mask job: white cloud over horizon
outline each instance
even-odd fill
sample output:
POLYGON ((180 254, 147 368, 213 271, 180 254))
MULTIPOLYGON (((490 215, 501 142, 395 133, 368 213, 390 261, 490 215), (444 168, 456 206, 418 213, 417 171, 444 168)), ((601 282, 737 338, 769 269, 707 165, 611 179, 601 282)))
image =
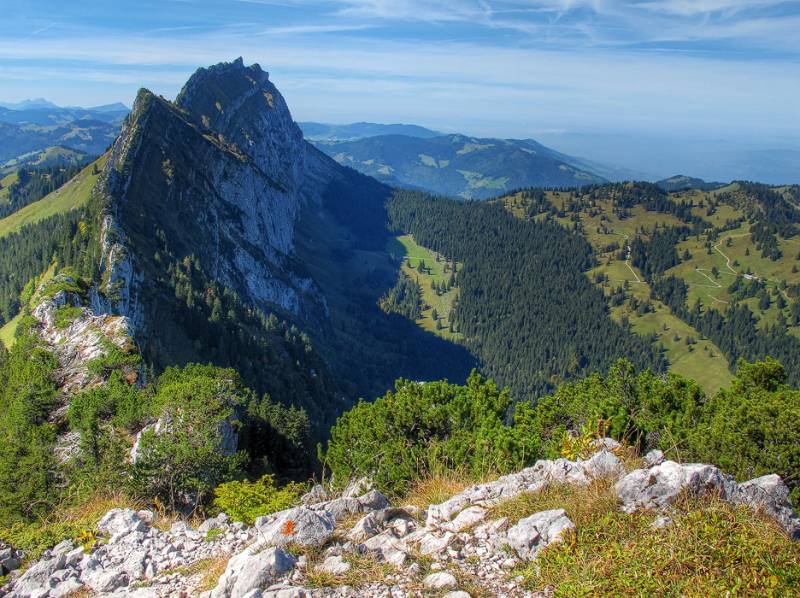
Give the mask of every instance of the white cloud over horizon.
POLYGON ((40 95, 62 104, 131 103, 137 88, 144 86, 172 98, 195 68, 243 55, 247 62, 260 62, 284 93, 296 118, 332 122, 364 120, 413 122, 431 127, 475 134, 523 137, 541 130, 593 131, 605 130, 729 136, 800 137, 800 39, 791 33, 800 27, 800 11, 776 0, 646 0, 626 3, 621 0, 451 0, 435 3, 412 0, 350 0, 310 2, 303 0, 240 0, 230 3, 227 17, 204 0, 172 1, 176 11, 159 18, 141 14, 130 23, 119 23, 104 13, 88 18, 55 9, 46 18, 32 15, 22 19, 12 31, 0 25, 0 100, 14 101, 40 95))

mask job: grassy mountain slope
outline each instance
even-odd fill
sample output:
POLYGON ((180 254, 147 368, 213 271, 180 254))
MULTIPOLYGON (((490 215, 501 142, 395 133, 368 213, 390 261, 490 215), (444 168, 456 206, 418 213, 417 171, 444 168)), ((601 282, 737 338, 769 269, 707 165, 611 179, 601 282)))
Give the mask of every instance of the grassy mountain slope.
MULTIPOLYGON (((537 203, 519 193, 502 199, 505 207, 520 218, 552 219, 568 229, 578 231, 592 244, 598 264, 586 273, 607 294, 613 316, 664 349, 672 370, 701 381, 709 393, 731 381, 731 358, 712 340, 654 296, 652 283, 657 277, 678 277, 687 287, 687 306, 699 305, 701 310, 715 309, 724 315, 732 304, 749 306, 760 330, 766 330, 781 319, 784 331, 798 335, 797 305, 800 280, 796 259, 800 251, 800 240, 789 222, 793 217, 796 188, 784 187, 772 189, 740 183, 708 189, 682 189, 668 193, 650 185, 600 186, 579 191, 540 191, 537 203), (648 276, 637 264, 637 251, 629 249, 640 241, 646 245, 669 230, 685 229, 676 243, 665 246, 669 255, 666 267, 648 276), (772 221, 786 228, 786 236, 772 232, 750 232, 754 225, 772 221), (736 291, 736 285, 748 288, 736 291)), ((756 346, 770 354, 770 341, 737 341, 745 355, 756 346)))
MULTIPOLYGON (((87 166, 73 179, 63 186, 40 200, 26 206, 0 221, 0 238, 19 231, 24 227, 41 221, 56 214, 62 214, 85 205, 91 195, 92 190, 98 179, 100 171, 107 159, 107 155, 99 159, 94 163, 87 166)), ((4 180, 11 181, 12 177, 8 177, 4 180)))
POLYGON ((0 174, 7 173, 13 173, 21 167, 32 168, 61 167, 79 165, 89 161, 89 154, 82 151, 62 146, 51 146, 40 150, 36 150, 26 154, 21 155, 0 165, 0 174))

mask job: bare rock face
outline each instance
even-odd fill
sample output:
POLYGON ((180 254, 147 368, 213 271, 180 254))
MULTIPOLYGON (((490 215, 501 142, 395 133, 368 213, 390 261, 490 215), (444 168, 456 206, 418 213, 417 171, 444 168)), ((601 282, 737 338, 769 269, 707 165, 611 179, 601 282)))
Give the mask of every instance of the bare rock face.
MULTIPOLYGON (((137 285, 147 267, 129 252, 152 245, 153 225, 158 227, 175 253, 195 255, 205 272, 237 292, 245 300, 259 306, 276 305, 299 316, 305 309, 320 309, 318 293, 312 280, 288 258, 294 246, 296 220, 303 206, 319 202, 326 185, 340 175, 338 165, 305 142, 281 94, 258 64, 246 66, 241 59, 198 70, 188 81, 173 104, 142 89, 112 151, 104 192, 115 209, 108 226, 110 240, 104 244, 112 275, 121 288, 137 285)), ((147 336, 147 321, 139 325, 136 292, 124 292, 111 308, 113 313, 136 314, 137 333, 147 336)))
POLYGON ((744 504, 761 511, 772 518, 794 539, 800 539, 800 519, 792 508, 788 489, 779 476, 772 474, 739 484, 729 475, 724 474, 716 466, 705 464, 680 464, 668 460, 649 468, 634 470, 617 482, 615 489, 626 512, 632 512, 638 509, 662 509, 670 506, 681 493, 686 492, 696 496, 713 495, 735 504, 744 504))
POLYGON ((718 494, 723 498, 731 497, 736 487, 735 482, 712 465, 698 464, 683 465, 672 461, 667 461, 647 469, 641 469, 633 471, 618 482, 615 488, 626 512, 632 512, 638 509, 655 509, 667 507, 685 490, 697 495, 712 493, 718 494))
POLYGON ((324 511, 317 511, 303 506, 280 512, 273 516, 257 519, 256 524, 262 541, 265 545, 274 546, 282 546, 292 543, 304 546, 323 546, 332 535, 335 525, 335 520, 331 514, 324 511))
POLYGON ((51 297, 44 298, 33 310, 33 315, 40 324, 39 334, 51 349, 58 360, 59 366, 55 374, 63 394, 72 394, 83 389, 93 381, 93 376, 89 370, 88 365, 92 360, 107 355, 109 344, 125 350, 132 346, 128 319, 122 316, 96 315, 89 307, 83 307, 80 298, 64 291, 60 291, 51 297), (63 307, 76 307, 81 313, 64 327, 59 327, 56 322, 57 310, 63 307))
POLYGON ((749 505, 755 509, 759 509, 777 521, 780 526, 795 540, 800 540, 800 520, 793 508, 789 495, 789 490, 778 475, 772 474, 750 480, 739 485, 739 501, 749 505))
POLYGON ((492 482, 474 486, 438 505, 430 505, 427 514, 427 526, 431 528, 452 528, 451 521, 466 508, 475 505, 481 507, 491 506, 502 500, 514 497, 522 493, 538 491, 551 484, 568 484, 585 485, 595 479, 614 478, 624 471, 621 461, 611 452, 603 448, 586 461, 571 461, 564 459, 538 461, 535 465, 520 472, 504 476, 492 482))

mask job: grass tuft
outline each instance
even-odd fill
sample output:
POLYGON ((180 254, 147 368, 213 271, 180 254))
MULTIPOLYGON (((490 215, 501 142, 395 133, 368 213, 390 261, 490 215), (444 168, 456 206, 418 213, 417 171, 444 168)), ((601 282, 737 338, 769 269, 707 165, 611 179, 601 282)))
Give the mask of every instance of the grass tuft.
POLYGON ((195 589, 197 594, 213 590, 218 584, 220 578, 225 571, 230 559, 230 555, 226 555, 201 561, 204 566, 196 571, 201 574, 200 580, 195 589))
POLYGON ((535 563, 515 572, 524 576, 526 588, 533 590, 553 589, 556 596, 612 596, 635 595, 666 596, 797 596, 800 585, 800 545, 789 540, 773 521, 744 506, 735 506, 714 498, 682 498, 671 513, 673 524, 656 530, 650 526, 657 515, 652 512, 641 512, 629 515, 619 511, 611 486, 597 483, 585 488, 552 487, 539 494, 524 495, 498 505, 493 515, 504 515, 513 520, 544 509, 564 508, 578 528, 565 542, 552 545, 542 552, 535 563))
POLYGON ((610 480, 597 480, 584 488, 571 485, 552 485, 538 492, 524 493, 499 503, 492 508, 487 519, 507 517, 511 526, 520 520, 540 511, 563 508, 577 527, 593 520, 601 514, 616 510, 618 502, 610 480))
POLYGON ((309 569, 306 575, 306 580, 309 586, 315 588, 343 586, 359 587, 368 584, 389 582, 388 577, 398 571, 390 564, 379 561, 373 556, 369 554, 358 554, 354 553, 343 556, 344 561, 350 563, 351 567, 349 571, 341 575, 334 575, 316 570, 309 560, 309 569))
POLYGON ((34 523, 16 523, 4 528, 0 528, 0 540, 5 542, 24 552, 28 562, 38 559, 44 551, 54 546, 66 538, 79 544, 84 542, 87 537, 93 537, 93 532, 98 521, 111 509, 131 506, 131 500, 119 494, 96 494, 75 505, 69 505, 56 508, 48 518, 34 523))
POLYGON ((430 504, 438 504, 461 492, 468 487, 478 482, 459 472, 450 471, 431 475, 415 481, 404 495, 399 499, 398 504, 404 504, 413 505, 425 510, 430 504))

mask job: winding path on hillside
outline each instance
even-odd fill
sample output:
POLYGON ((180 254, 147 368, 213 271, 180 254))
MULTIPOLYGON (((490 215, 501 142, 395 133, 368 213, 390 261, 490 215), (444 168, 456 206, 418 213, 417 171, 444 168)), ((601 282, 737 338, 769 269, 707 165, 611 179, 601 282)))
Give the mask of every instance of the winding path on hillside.
POLYGON ((633 275, 636 283, 644 283, 638 276, 638 275, 632 267, 630 263, 631 257, 631 247, 628 242, 629 238, 629 235, 621 233, 614 233, 624 237, 625 241, 626 258, 624 262, 633 275))
POLYGON ((715 245, 713 247, 726 261, 726 265, 731 272, 738 276, 741 274, 732 267, 731 259, 718 247, 728 239, 730 239, 743 237, 752 235, 750 233, 743 233, 741 234, 728 236, 721 240, 715 245))

